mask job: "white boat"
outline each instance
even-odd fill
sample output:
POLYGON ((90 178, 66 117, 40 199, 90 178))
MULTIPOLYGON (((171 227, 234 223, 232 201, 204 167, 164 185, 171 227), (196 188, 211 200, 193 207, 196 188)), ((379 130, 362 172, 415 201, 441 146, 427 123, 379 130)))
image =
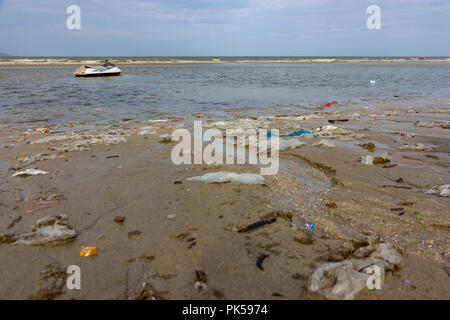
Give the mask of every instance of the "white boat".
POLYGON ((85 65, 80 67, 75 71, 74 75, 77 77, 85 77, 108 76, 116 76, 120 75, 121 71, 122 70, 107 60, 105 60, 103 64, 100 66, 91 66, 85 65))

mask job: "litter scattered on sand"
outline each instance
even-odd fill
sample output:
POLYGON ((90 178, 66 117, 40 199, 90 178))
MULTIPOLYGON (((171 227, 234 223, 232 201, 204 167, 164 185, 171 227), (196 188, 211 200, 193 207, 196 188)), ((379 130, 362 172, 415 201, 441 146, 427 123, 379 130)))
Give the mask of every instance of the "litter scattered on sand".
POLYGON ((13 177, 22 176, 20 177, 30 176, 41 175, 48 174, 49 172, 41 170, 35 169, 28 169, 24 171, 20 171, 13 174, 12 177, 13 177))
POLYGON ((447 184, 439 187, 440 195, 441 196, 450 196, 450 184, 447 184))
POLYGON ((70 241, 75 239, 78 234, 76 230, 68 224, 68 217, 65 215, 57 215, 53 216, 47 216, 37 220, 35 224, 31 226, 31 232, 19 234, 0 235, 0 242, 14 242, 14 244, 37 245, 43 245, 45 244, 63 241, 70 241))
POLYGON ((330 148, 334 148, 336 147, 334 143, 331 141, 326 140, 322 140, 318 142, 313 144, 313 146, 325 147, 330 148))
POLYGON ((387 154, 385 152, 383 155, 376 157, 375 157, 368 155, 362 157, 360 161, 363 164, 371 166, 372 165, 377 164, 381 164, 385 163, 390 162, 390 161, 387 154))
POLYGON ((232 172, 214 172, 212 173, 208 173, 204 175, 189 178, 186 180, 193 181, 197 181, 209 183, 224 183, 229 182, 235 184, 263 185, 266 183, 264 177, 258 174, 254 174, 246 173, 240 174, 232 172))
POLYGON ((392 245, 388 243, 381 243, 374 245, 362 246, 353 252, 354 258, 338 262, 329 263, 322 265, 314 271, 310 278, 308 289, 311 292, 319 294, 328 299, 351 300, 355 298, 359 292, 368 287, 368 281, 371 273, 375 273, 378 269, 381 283, 383 283, 385 271, 392 271, 401 263, 402 257, 392 245))
POLYGON ((398 149, 402 150, 406 150, 423 151, 430 151, 437 147, 436 146, 426 145, 425 145, 421 143, 417 143, 416 145, 411 145, 407 144, 403 145, 398 149))
POLYGON ((56 147, 52 149, 62 152, 71 152, 84 151, 89 150, 89 148, 95 145, 102 144, 107 145, 111 145, 121 143, 126 141, 125 137, 117 135, 113 135, 101 134, 102 135, 84 136, 83 139, 77 140, 71 143, 67 143, 60 147, 56 147))

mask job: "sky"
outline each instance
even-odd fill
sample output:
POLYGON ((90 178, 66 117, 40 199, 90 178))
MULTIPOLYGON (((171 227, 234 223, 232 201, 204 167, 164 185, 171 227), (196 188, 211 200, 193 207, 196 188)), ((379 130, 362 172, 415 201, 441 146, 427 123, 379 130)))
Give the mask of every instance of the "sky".
POLYGON ((20 56, 450 56, 450 0, 199 0, 0 0, 0 52, 20 56), (365 12, 369 5, 378 5, 381 13, 381 29, 369 30, 365 24, 369 15, 365 12), (78 5, 81 10, 81 29, 67 29, 66 21, 69 16, 65 11, 69 5, 78 5))

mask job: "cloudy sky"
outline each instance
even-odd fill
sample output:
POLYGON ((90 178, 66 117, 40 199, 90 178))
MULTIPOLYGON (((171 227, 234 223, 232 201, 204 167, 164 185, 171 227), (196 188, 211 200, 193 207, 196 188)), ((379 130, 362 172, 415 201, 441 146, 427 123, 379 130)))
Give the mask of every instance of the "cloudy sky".
POLYGON ((0 0, 0 52, 25 56, 216 56, 450 56, 450 0, 201 0, 0 0), (78 5, 81 9, 81 30, 69 30, 66 26, 67 15, 66 10, 69 5, 78 5), (366 27, 367 7, 374 4, 381 8, 381 30, 370 30, 366 27))

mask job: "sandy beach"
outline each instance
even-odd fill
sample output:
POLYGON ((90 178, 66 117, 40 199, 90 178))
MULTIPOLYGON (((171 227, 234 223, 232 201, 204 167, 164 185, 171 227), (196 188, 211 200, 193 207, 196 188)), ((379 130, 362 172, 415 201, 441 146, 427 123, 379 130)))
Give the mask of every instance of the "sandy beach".
POLYGON ((0 129, 0 260, 0 299, 324 299, 323 295, 310 291, 311 275, 322 265, 354 258, 358 248, 374 243, 390 243, 402 257, 401 263, 386 271, 382 290, 358 289, 356 299, 450 299, 449 213, 450 199, 438 188, 450 182, 449 162, 450 157, 449 106, 402 108, 386 104, 375 110, 353 108, 352 112, 341 112, 338 103, 329 108, 319 107, 312 117, 299 114, 245 117, 240 119, 238 108, 232 120, 204 114, 195 117, 213 127, 221 120, 220 129, 243 127, 278 129, 284 134, 305 128, 313 133, 292 138, 306 143, 300 147, 280 152, 280 169, 278 174, 264 177, 266 185, 197 182, 187 179, 212 172, 260 173, 255 165, 174 165, 171 160, 171 151, 175 144, 160 137, 178 128, 192 129, 192 120, 179 117, 166 118, 159 122, 140 120, 119 121, 113 126, 75 122, 37 128, 18 126, 0 129), (64 215, 77 235, 68 240, 28 245, 19 241, 40 218, 64 215), (81 270, 81 290, 68 290, 65 285, 66 267, 77 264, 81 270), (385 163, 369 165, 360 162, 363 156, 381 157, 386 152, 385 163), (48 174, 22 177, 11 175, 27 169, 40 169, 48 174), (80 256, 80 249, 91 246, 97 248, 97 253, 89 257, 80 256), (250 230, 244 228, 258 221, 271 221, 250 230), (334 143, 334 147, 315 145, 324 140, 334 143), (312 229, 305 228, 305 223, 315 223, 312 229))

